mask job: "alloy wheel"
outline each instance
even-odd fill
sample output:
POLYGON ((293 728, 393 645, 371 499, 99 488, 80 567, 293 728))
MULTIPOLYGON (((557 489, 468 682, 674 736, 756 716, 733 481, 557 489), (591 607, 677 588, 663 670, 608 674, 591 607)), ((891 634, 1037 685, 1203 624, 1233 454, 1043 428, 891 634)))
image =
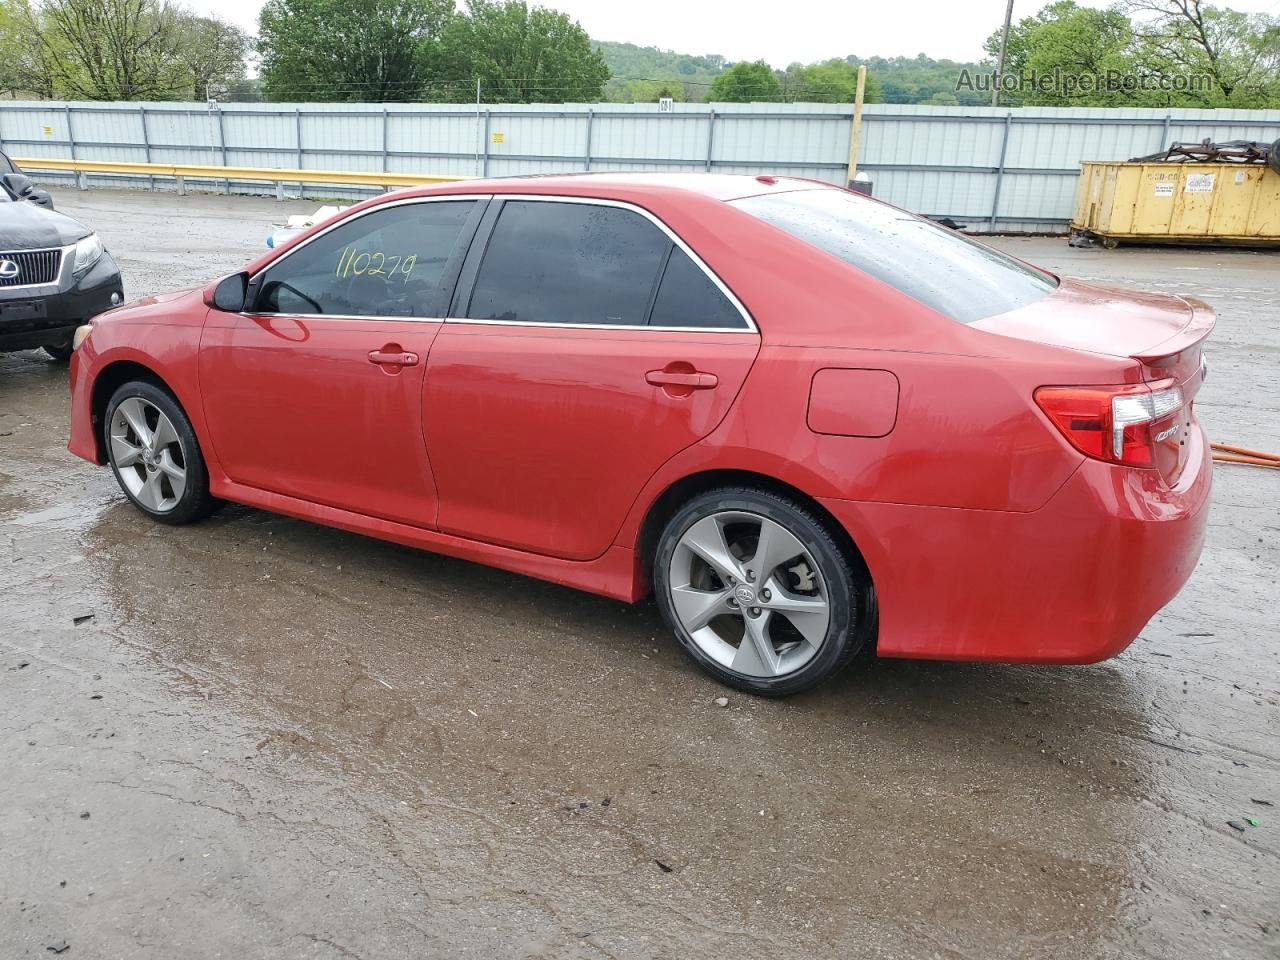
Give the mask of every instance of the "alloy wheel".
POLYGON ((187 478, 186 458, 180 440, 172 422, 156 405, 141 397, 133 396, 120 402, 113 413, 109 433, 111 459, 123 484, 131 495, 145 508, 156 513, 163 513, 173 509, 181 499, 186 488, 187 478))
POLYGON ((776 678, 800 669, 817 654, 826 637, 831 620, 831 604, 826 582, 812 554, 796 536, 776 521, 746 511, 721 511, 699 519, 684 532, 673 551, 669 568, 670 599, 675 615, 692 640, 706 655, 730 670, 753 677, 776 678))

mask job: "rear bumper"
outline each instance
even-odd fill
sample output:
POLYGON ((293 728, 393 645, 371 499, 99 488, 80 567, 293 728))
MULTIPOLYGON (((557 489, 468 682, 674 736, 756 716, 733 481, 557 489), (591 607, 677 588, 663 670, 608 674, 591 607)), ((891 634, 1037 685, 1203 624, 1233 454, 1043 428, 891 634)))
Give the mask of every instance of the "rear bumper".
POLYGON ((1188 579, 1199 558, 1207 521, 1211 479, 1211 453, 1198 424, 1191 432, 1188 462, 1175 488, 1167 488, 1154 471, 1123 468, 1087 459, 1045 506, 1031 513, 952 509, 830 500, 821 501, 844 524, 863 552, 875 583, 881 619, 877 651, 881 656, 1036 663, 1092 663, 1120 654, 1188 579))
POLYGON ((50 285, 44 287, 0 289, 0 351, 18 350, 68 342, 75 328, 92 316, 112 308, 112 295, 116 294, 117 304, 124 297, 119 267, 105 251, 96 264, 82 277, 64 290, 59 290, 50 285), (24 307, 20 313, 9 308, 19 307, 24 307), (6 317, 6 313, 15 313, 14 318, 6 317))

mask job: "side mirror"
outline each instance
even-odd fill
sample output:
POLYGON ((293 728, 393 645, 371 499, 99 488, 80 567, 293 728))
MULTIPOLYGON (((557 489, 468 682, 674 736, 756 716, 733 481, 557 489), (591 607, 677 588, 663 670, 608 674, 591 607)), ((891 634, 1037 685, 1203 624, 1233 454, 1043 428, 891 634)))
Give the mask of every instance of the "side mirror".
POLYGON ((224 312, 239 312, 244 309, 249 277, 247 273, 241 272, 224 278, 215 285, 209 305, 224 312))
POLYGON ((7 173, 0 178, 7 190, 17 199, 26 199, 36 192, 35 184, 26 175, 19 173, 7 173))

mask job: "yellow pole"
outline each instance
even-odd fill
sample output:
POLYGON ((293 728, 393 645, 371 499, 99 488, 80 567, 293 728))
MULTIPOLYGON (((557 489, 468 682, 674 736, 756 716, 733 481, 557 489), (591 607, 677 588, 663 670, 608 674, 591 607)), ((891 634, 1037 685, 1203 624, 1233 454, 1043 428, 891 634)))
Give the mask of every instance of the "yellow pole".
POLYGON ((850 184, 856 176, 860 141, 860 131, 865 90, 866 72, 866 65, 860 65, 858 71, 854 109, 851 127, 850 142, 847 171, 847 180, 850 184))

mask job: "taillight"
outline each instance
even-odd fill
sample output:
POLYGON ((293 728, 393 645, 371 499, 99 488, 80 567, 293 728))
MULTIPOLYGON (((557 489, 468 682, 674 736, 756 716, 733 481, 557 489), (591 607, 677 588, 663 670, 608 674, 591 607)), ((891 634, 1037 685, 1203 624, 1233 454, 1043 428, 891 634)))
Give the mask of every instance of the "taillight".
POLYGON ((1184 405, 1182 390, 1171 381, 1160 381, 1151 384, 1115 386, 1043 387, 1035 391, 1036 402, 1072 445, 1088 456, 1110 462, 1134 466, 1150 467, 1155 465, 1155 448, 1159 442, 1178 435, 1177 417, 1184 405))

